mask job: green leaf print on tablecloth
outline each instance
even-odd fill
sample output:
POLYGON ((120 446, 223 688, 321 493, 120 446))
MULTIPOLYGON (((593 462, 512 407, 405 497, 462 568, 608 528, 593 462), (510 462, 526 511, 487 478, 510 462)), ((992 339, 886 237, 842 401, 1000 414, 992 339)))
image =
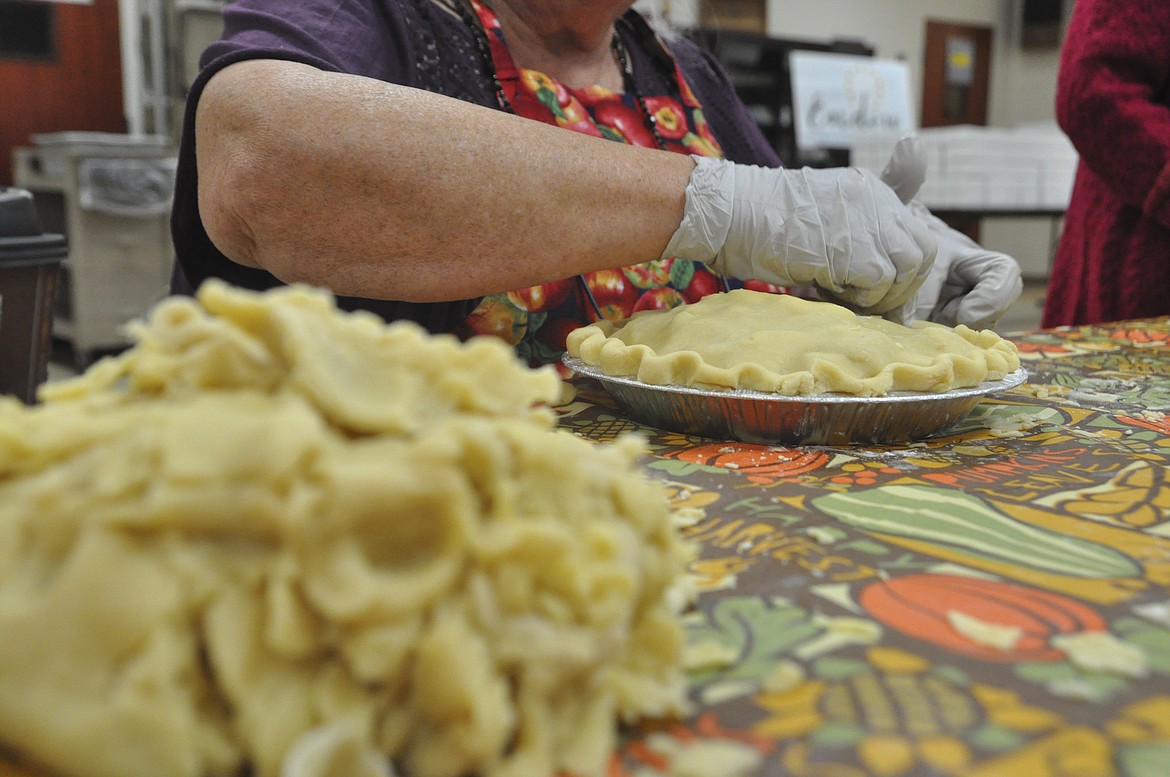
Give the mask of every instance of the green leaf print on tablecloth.
POLYGON ((818 633, 820 629, 804 609, 796 606, 783 599, 770 600, 758 597, 732 597, 719 600, 701 621, 695 620, 687 624, 687 641, 689 645, 716 643, 735 652, 738 657, 734 663, 726 667, 705 670, 692 674, 692 683, 697 684, 712 680, 756 680, 764 677, 793 646, 818 633))
POLYGON ((813 506, 834 518, 867 531, 904 537, 962 550, 979 557, 1070 576, 1086 578, 1114 578, 1140 575, 1140 569, 1131 559, 1112 549, 1083 539, 1057 533, 1012 519, 975 496, 953 490, 920 486, 893 485, 857 492, 832 494, 813 499, 813 506))

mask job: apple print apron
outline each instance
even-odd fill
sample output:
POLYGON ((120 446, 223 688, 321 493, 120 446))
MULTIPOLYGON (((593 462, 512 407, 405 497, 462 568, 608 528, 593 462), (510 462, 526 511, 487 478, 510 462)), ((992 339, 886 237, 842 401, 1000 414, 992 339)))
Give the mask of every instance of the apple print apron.
MULTIPOLYGON (((643 309, 670 308, 727 288, 725 281, 700 263, 674 258, 665 258, 626 267, 600 270, 563 280, 486 297, 469 316, 460 332, 463 337, 487 333, 502 337, 515 347, 520 357, 535 365, 558 361, 565 349, 565 337, 570 331, 600 318, 621 319, 643 309)), ((643 103, 656 119, 658 138, 652 131, 636 95, 616 92, 601 87, 569 88, 541 72, 517 67, 510 56, 495 12, 476 0, 471 1, 486 34, 499 85, 516 115, 594 136, 645 147, 660 147, 679 153, 722 157, 722 151, 703 116, 702 108, 676 64, 673 75, 680 96, 645 96, 643 103)), ((664 46, 645 26, 650 45, 658 46, 669 57, 664 46)))

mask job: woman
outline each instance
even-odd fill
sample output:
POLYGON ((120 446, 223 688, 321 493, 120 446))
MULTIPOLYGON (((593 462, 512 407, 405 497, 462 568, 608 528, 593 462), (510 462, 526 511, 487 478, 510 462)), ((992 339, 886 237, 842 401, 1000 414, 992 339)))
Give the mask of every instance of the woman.
POLYGON ((863 312, 902 316, 933 265, 938 239, 875 175, 860 170, 784 171, 715 61, 684 39, 663 44, 626 0, 239 0, 226 9, 224 38, 206 51, 188 103, 173 223, 179 265, 191 286, 213 275, 253 289, 294 280, 328 286, 345 306, 372 309, 388 319, 412 318, 434 331, 497 332, 534 360, 554 358, 568 329, 594 317, 628 315, 635 307, 674 304, 717 290, 729 279, 815 288, 863 312))
POLYGON ((1088 324, 1170 314, 1170 5, 1164 0, 1077 0, 1062 51, 1056 100, 1057 119, 1081 157, 1063 232, 1055 258, 1043 319, 1044 326, 1088 324))

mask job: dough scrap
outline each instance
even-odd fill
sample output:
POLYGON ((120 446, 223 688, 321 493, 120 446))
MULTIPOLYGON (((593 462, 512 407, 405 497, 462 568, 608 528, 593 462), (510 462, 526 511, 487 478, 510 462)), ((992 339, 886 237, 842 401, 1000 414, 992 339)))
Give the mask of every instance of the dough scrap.
POLYGON ((907 327, 873 316, 860 316, 836 304, 741 289, 705 297, 695 303, 666 310, 641 312, 621 322, 600 321, 570 333, 567 342, 568 353, 611 375, 633 377, 648 384, 727 389, 744 389, 788 395, 810 395, 834 392, 862 396, 879 396, 898 391, 942 392, 1004 377, 1020 367, 1016 346, 989 330, 975 331, 961 325, 953 329, 924 321, 907 327))
POLYGON ((138 345, 70 382, 47 386, 37 407, 0 399, 0 654, 0 744, 61 777, 228 777, 246 766, 256 777, 349 777, 401 770, 415 777, 542 777, 561 772, 602 775, 621 720, 676 713, 684 708, 683 637, 675 594, 693 550, 676 535, 663 489, 636 470, 643 443, 633 437, 598 446, 557 428, 545 404, 558 398, 560 381, 552 370, 528 370, 501 340, 431 337, 415 326, 339 312, 326 294, 297 287, 256 294, 208 282, 195 299, 167 299, 137 331, 138 345))

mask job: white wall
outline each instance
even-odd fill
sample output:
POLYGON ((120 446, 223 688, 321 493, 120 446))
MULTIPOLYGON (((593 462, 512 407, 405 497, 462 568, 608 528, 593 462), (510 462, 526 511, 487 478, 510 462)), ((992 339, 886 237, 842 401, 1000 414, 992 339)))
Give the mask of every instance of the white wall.
MULTIPOLYGON (((876 56, 904 60, 910 68, 912 93, 920 96, 925 22, 926 18, 990 27, 996 27, 1001 17, 1001 0, 807 0, 767 0, 767 15, 768 33, 775 36, 829 41, 834 38, 852 38, 861 40, 876 48, 876 56)), ((920 107, 915 104, 915 116, 920 107)))
MULTIPOLYGON (((1020 45, 1022 0, 766 0, 767 33, 773 36, 819 40, 838 38, 859 39, 874 47, 878 56, 905 60, 910 68, 917 102, 915 112, 919 110, 926 20, 933 20, 990 27, 994 30, 989 103, 989 123, 995 126, 1013 126, 1023 123, 1053 120, 1053 101, 1059 52, 1056 47, 1028 48, 1020 45)), ((645 13, 661 13, 680 28, 697 25, 702 5, 719 0, 638 0, 636 6, 645 13)))
MULTIPOLYGON (((766 0, 767 33, 774 36, 825 41, 836 38, 859 39, 874 47, 878 56, 905 60, 911 69, 912 87, 920 104, 921 75, 924 52, 925 23, 928 19, 989 27, 993 29, 989 123, 1004 126, 1052 118, 1052 92, 1055 86, 1056 50, 1022 51, 1018 41, 1022 0, 766 0)), ((662 12, 671 22, 682 27, 697 25, 702 5, 718 0, 638 0, 636 7, 647 13, 662 12)))
MULTIPOLYGON (((1013 15, 1004 29, 997 30, 990 96, 990 124, 1001 126, 1013 126, 1036 122, 1054 122, 1054 100, 1059 60, 1059 47, 1031 48, 1020 46, 1019 15, 1013 15)), ((1039 219, 985 219, 980 240, 987 247, 1003 251, 1017 258, 1026 278, 1038 280, 1047 278, 1051 259, 1062 222, 1039 219)), ((1011 3, 1017 13, 1019 3, 1011 3)))

